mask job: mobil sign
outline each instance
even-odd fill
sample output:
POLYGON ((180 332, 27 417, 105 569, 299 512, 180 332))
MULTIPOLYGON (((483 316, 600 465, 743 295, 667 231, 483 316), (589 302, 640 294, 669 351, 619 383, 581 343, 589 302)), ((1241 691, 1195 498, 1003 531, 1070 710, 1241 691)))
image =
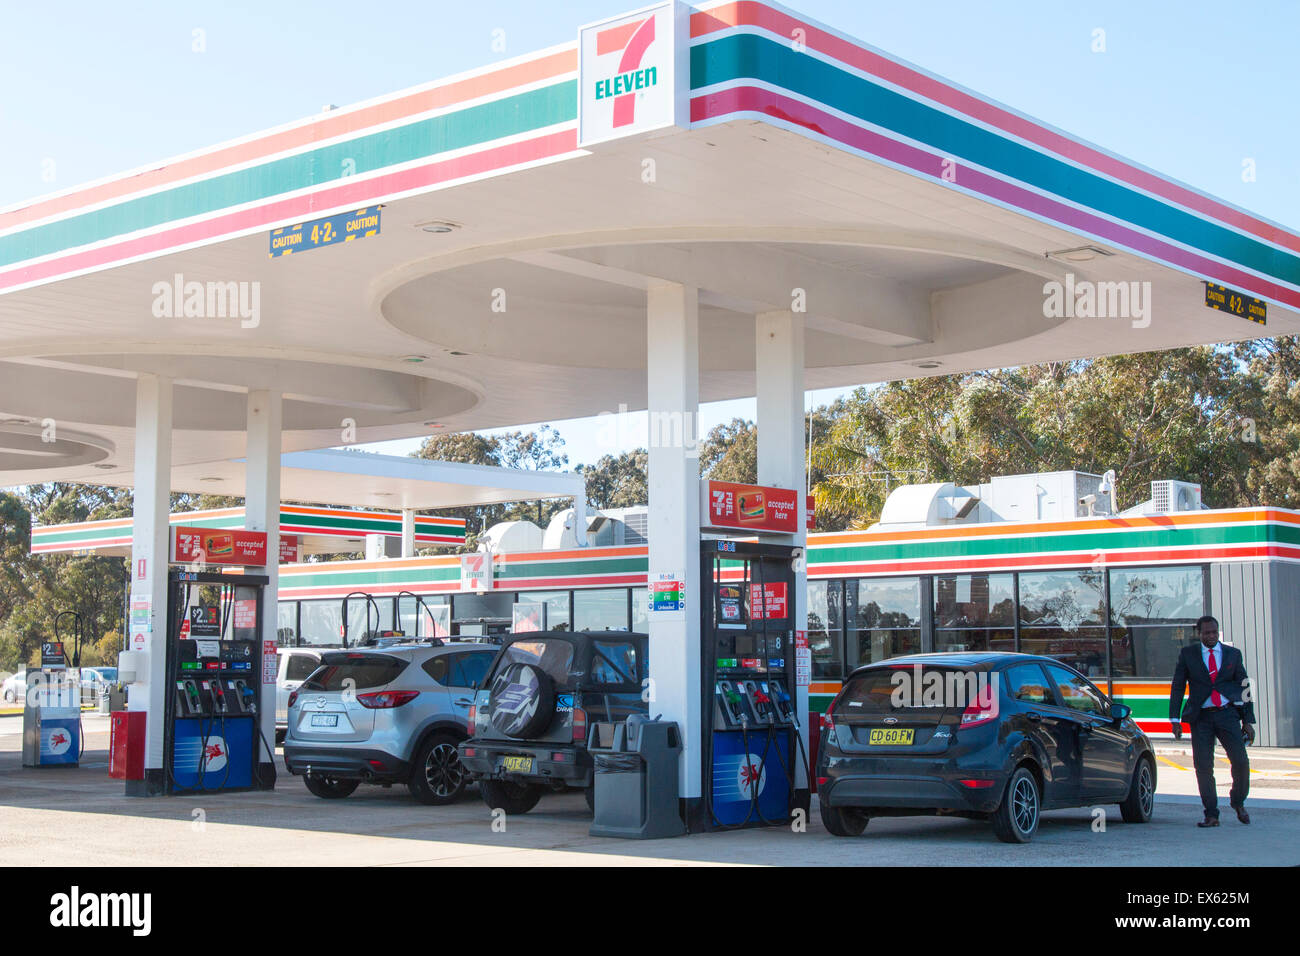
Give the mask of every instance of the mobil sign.
POLYGON ((685 127, 688 123, 689 50, 688 46, 689 8, 680 3, 670 1, 580 28, 579 35, 579 147, 673 125, 685 127))

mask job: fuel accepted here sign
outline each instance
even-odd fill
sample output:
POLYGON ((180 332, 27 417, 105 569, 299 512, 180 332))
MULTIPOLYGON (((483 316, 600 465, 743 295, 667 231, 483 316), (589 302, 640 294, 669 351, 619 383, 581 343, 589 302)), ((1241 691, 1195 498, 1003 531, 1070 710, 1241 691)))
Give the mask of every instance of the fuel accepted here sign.
POLYGON ((709 480, 703 483, 702 522, 711 527, 740 529, 755 532, 775 532, 793 534, 798 531, 798 494, 793 490, 767 486, 760 486, 709 480))

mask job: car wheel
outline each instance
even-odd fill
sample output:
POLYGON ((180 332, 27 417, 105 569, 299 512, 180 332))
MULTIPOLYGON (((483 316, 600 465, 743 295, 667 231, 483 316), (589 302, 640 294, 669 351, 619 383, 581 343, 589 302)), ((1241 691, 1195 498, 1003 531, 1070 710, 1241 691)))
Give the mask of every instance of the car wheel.
POLYGON ((1037 780, 1031 771, 1021 766, 1012 774, 1003 797, 1002 804, 992 816, 991 821, 996 836, 1005 843, 1027 843, 1032 839, 1038 829, 1041 806, 1041 795, 1037 780))
POLYGON ((860 836, 865 830, 869 822, 869 816, 864 809, 849 807, 832 807, 821 802, 819 807, 823 826, 833 835, 839 837, 853 837, 860 836))
POLYGON ((16 702, 16 696, 15 692, 11 691, 6 691, 4 694, 4 701, 7 703, 12 703, 16 702))
POLYGON ((594 779, 592 784, 584 790, 584 797, 589 811, 594 815, 595 809, 594 779))
POLYGON ((407 787, 415 799, 426 805, 444 805, 456 801, 463 793, 467 782, 467 773, 459 758, 456 739, 447 734, 435 734, 424 740, 416 750, 412 763, 412 775, 407 787))
POLYGON ((359 781, 355 780, 319 776, 312 774, 306 774, 303 779, 308 790, 318 797, 325 799, 339 799, 347 797, 355 791, 359 785, 359 781))
POLYGON ((1148 823, 1153 815, 1155 786, 1150 760, 1140 758, 1135 769, 1128 796, 1119 804, 1122 818, 1126 823, 1148 823))
POLYGON ((501 780, 482 779, 480 783, 480 792, 487 806, 494 810, 500 809, 509 815, 522 814, 531 810, 539 802, 542 792, 540 786, 501 780))

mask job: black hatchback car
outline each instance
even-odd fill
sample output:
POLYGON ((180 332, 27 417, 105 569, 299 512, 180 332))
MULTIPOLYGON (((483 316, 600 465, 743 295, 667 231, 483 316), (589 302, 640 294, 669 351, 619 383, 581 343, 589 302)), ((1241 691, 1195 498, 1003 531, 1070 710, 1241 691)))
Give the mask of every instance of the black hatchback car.
POLYGON ((999 840, 1026 843, 1037 833, 1041 810, 1118 803, 1124 822, 1145 823, 1152 817, 1157 768, 1152 747, 1125 705, 1113 703, 1084 676, 1055 659, 1016 653, 951 653, 904 656, 856 668, 823 717, 817 776, 822 822, 834 836, 860 836, 872 816, 930 814, 989 819, 999 840))
POLYGON ((484 680, 478 686, 469 719, 470 738, 459 745, 460 762, 477 782, 486 805, 513 815, 531 810, 545 791, 584 788, 589 807, 593 805, 593 759, 587 748, 588 728, 592 722, 618 722, 649 709, 642 692, 647 670, 647 634, 621 631, 551 631, 507 635, 484 680))

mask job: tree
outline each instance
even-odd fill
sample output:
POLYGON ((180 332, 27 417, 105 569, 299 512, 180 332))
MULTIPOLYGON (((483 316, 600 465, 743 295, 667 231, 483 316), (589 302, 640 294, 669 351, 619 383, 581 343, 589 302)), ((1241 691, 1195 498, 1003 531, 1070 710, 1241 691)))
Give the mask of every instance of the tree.
POLYGON ((752 484, 757 483, 757 429, 754 422, 734 417, 731 422, 715 426, 700 444, 699 461, 701 475, 713 480, 752 484))
MULTIPOLYGON (((544 424, 534 433, 515 431, 495 436, 467 433, 437 436, 427 439, 413 456, 434 460, 534 470, 559 469, 568 464, 568 457, 562 450, 564 442, 555 428, 544 424)), ((504 520, 533 520, 542 526, 565 505, 562 500, 547 499, 534 502, 522 502, 461 508, 443 512, 450 516, 463 518, 467 521, 465 550, 473 550, 477 545, 477 537, 493 525, 504 520)))
POLYGON ((648 451, 642 447, 633 451, 621 453, 617 456, 604 455, 593 465, 579 465, 577 470, 585 477, 587 501, 596 509, 623 508, 646 504, 648 500, 648 451))
POLYGON ((1251 475, 1259 471, 1260 445, 1241 441, 1244 413, 1258 406, 1260 396, 1229 348, 1199 347, 897 382, 854 391, 823 442, 814 446, 813 463, 827 475, 815 488, 818 510, 865 524, 879 514, 889 489, 900 484, 942 480, 970 486, 998 475, 1057 470, 1116 471, 1121 509, 1147 499, 1151 480, 1177 477, 1201 483, 1206 500, 1219 508, 1254 502, 1251 475))

